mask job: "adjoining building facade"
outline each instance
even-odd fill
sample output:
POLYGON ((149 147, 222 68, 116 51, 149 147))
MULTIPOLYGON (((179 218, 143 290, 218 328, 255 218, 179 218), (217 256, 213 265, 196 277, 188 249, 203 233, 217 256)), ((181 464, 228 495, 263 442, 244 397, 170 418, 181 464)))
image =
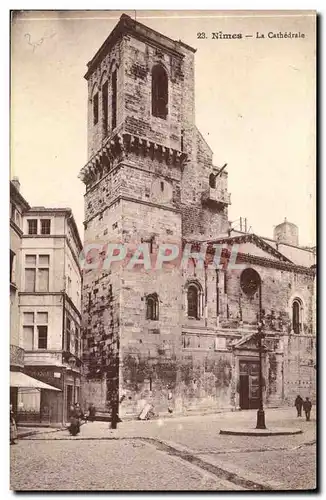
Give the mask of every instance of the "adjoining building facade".
MULTIPOLYGON (((24 351, 20 342, 19 321, 19 294, 21 278, 21 245, 23 233, 22 227, 23 221, 23 214, 30 208, 28 203, 23 197, 20 192, 20 184, 18 179, 14 178, 10 183, 10 276, 10 367, 10 373, 23 371, 24 365, 24 351)), ((16 414, 18 403, 18 387, 10 386, 10 400, 16 414)))
POLYGON ((20 294, 20 325, 25 354, 25 369, 26 373, 55 387, 59 388, 61 392, 45 391, 21 395, 25 411, 40 408, 40 412, 47 416, 50 422, 67 422, 69 405, 80 400, 81 368, 81 273, 78 259, 82 248, 76 224, 70 208, 55 208, 33 207, 25 213, 23 221, 22 256, 22 290, 20 294))
MULTIPOLYGON (((147 269, 141 264, 130 269, 126 266, 84 268, 82 310, 86 380, 83 389, 84 402, 94 402, 98 408, 109 409, 121 402, 118 414, 136 416, 147 401, 152 403, 158 412, 184 412, 222 408, 256 408, 258 404, 258 351, 254 339, 258 320, 263 322, 266 336, 263 358, 264 398, 266 405, 292 404, 297 393, 314 397, 315 383, 316 334, 314 321, 315 293, 315 252, 299 247, 296 227, 286 221, 276 229, 273 240, 232 230, 228 218, 229 197, 227 169, 214 166, 211 150, 195 125, 194 90, 194 49, 179 41, 174 41, 122 14, 118 24, 90 62, 85 76, 88 86, 88 161, 79 174, 86 187, 85 202, 85 250, 91 245, 103 243, 104 259, 107 243, 120 243, 130 248, 142 244, 148 245, 151 260, 157 259, 162 244, 173 244, 183 251, 191 243, 191 252, 200 252, 204 243, 212 260, 216 244, 224 246, 221 269, 213 269, 191 257, 186 269, 176 263, 161 269, 147 269), (236 259, 230 264, 236 249, 236 259)), ((86 256, 87 264, 94 258, 86 256)))
POLYGON ((16 400, 16 412, 20 422, 63 423, 69 419, 68 410, 71 404, 80 400, 82 343, 81 336, 81 284, 82 278, 79 261, 82 245, 71 209, 67 208, 57 208, 31 207, 24 201, 11 181, 11 191, 14 195, 16 214, 11 217, 11 230, 18 230, 15 226, 19 223, 19 241, 12 239, 11 246, 11 291, 16 292, 15 301, 11 306, 11 342, 18 346, 21 354, 21 374, 12 377, 15 388, 11 389, 12 400, 16 400), (13 224, 12 219, 18 221, 13 224))

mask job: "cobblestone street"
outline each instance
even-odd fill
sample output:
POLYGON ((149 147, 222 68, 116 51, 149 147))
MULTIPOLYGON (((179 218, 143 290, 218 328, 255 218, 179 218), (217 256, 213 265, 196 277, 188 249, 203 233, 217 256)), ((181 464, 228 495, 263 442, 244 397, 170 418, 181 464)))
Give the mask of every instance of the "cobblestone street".
POLYGON ((208 473, 157 450, 152 445, 131 441, 103 441, 99 440, 91 441, 56 441, 43 440, 30 442, 24 441, 20 442, 18 446, 11 447, 11 488, 17 490, 136 490, 227 490, 238 489, 231 483, 221 480, 208 473))
POLYGON ((146 421, 127 421, 119 424, 117 430, 110 430, 108 423, 96 422, 83 425, 79 436, 74 438, 65 430, 46 432, 27 437, 11 448, 11 487, 18 490, 31 489, 59 489, 128 490, 226 490, 255 489, 262 486, 266 489, 314 489, 316 485, 316 469, 315 418, 308 422, 303 418, 296 418, 294 409, 266 410, 266 421, 268 426, 301 428, 304 433, 291 436, 269 436, 263 437, 219 435, 220 428, 242 426, 250 428, 255 426, 256 411, 251 411, 200 416, 179 417, 146 421))

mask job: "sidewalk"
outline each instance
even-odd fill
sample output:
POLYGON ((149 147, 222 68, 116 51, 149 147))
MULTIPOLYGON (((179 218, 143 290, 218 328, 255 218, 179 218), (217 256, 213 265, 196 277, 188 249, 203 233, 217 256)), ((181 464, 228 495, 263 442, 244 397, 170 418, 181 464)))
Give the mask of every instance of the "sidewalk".
POLYGON ((43 427, 37 426, 39 427, 34 427, 18 426, 17 429, 17 438, 20 439, 30 436, 46 433, 51 433, 55 432, 62 431, 62 428, 57 428, 43 427))
MULTIPOLYGON (((284 409, 266 409, 266 425, 276 427, 294 427, 303 429, 303 434, 287 436, 264 436, 260 437, 248 436, 232 436, 219 434, 220 429, 226 426, 232 428, 242 427, 254 428, 256 424, 256 410, 251 410, 240 412, 230 412, 200 416, 183 416, 145 421, 128 421, 119 423, 116 430, 110 430, 110 423, 104 422, 89 422, 81 426, 81 434, 72 439, 105 439, 148 438, 178 443, 180 445, 188 447, 198 453, 234 450, 286 449, 298 446, 308 442, 313 442, 316 438, 315 412, 313 412, 311 422, 306 422, 304 418, 296 418, 295 409, 286 408, 284 409)), ((49 433, 54 429, 43 429, 38 438, 43 439, 61 439, 70 438, 68 430, 59 430, 49 438, 49 433)))

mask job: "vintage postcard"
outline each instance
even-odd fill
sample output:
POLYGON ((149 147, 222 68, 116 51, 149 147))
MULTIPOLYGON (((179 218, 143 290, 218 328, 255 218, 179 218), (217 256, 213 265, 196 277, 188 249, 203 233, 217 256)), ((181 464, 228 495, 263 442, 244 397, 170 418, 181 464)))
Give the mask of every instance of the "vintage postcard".
POLYGON ((317 373, 316 304, 316 11, 164 11, 160 10, 11 11, 10 322, 10 489, 17 491, 249 491, 316 490, 316 381, 317 373))

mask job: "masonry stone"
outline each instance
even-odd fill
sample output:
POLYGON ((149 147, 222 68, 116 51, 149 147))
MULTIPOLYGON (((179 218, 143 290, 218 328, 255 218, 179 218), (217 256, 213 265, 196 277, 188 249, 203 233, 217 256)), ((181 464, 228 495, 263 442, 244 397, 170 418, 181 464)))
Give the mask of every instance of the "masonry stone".
MULTIPOLYGON (((194 86, 195 50, 183 43, 174 41, 123 15, 116 27, 89 63, 85 77, 88 83, 88 160, 80 175, 85 185, 85 260, 82 301, 85 366, 84 399, 108 410, 120 400, 119 415, 136 416, 147 401, 153 405, 158 413, 184 413, 195 411, 257 407, 257 373, 258 351, 254 339, 259 319, 265 323, 265 350, 263 356, 264 400, 267 405, 291 404, 297 393, 314 396, 316 341, 313 315, 315 298, 315 270, 282 253, 278 244, 248 233, 231 234, 228 213, 230 198, 226 165, 213 165, 213 153, 195 125, 194 86), (127 259, 105 268, 106 249, 109 243, 119 243, 128 248, 127 259), (155 265, 161 244, 175 244, 180 253, 175 260, 156 270, 155 265), (187 268, 181 265, 181 257, 186 245, 192 244, 192 252, 199 252, 203 242, 208 246, 208 256, 203 267, 196 259, 189 259, 187 268), (149 269, 141 262, 129 269, 130 256, 138 245, 147 245, 151 265, 149 269), (252 293, 242 287, 243 269, 254 269, 260 277, 260 287, 252 293), (215 245, 224 245, 221 269, 211 268, 215 245), (166 75, 167 87, 163 89, 164 77, 156 84, 154 74, 157 67, 166 75), (102 245, 102 261, 98 250, 88 251, 88 245, 102 245), (98 96, 97 123, 94 117, 94 94, 98 96), (236 268, 230 264, 235 247, 236 251, 236 268), (106 81, 108 85, 108 98, 102 89, 106 81), (116 73, 117 88, 113 82, 116 73)), ((309 252, 297 245, 295 256, 309 252)))

